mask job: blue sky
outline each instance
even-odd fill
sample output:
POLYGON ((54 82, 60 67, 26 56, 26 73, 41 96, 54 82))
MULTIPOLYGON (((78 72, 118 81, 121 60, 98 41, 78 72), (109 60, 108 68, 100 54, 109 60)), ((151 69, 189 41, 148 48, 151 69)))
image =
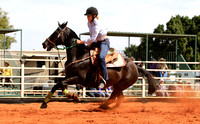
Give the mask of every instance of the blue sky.
MULTIPOLYGON (((10 19, 10 24, 14 26, 15 29, 22 29, 23 33, 23 50, 42 50, 42 46, 41 44, 57 27, 57 20, 61 23, 68 21, 68 26, 72 29, 78 34, 85 32, 88 32, 87 21, 86 17, 83 15, 88 7, 92 6, 96 7, 99 11, 99 16, 102 23, 106 26, 108 31, 116 31, 135 32, 152 33, 155 28, 160 24, 165 24, 171 17, 176 15, 187 16, 191 18, 196 15, 198 16, 200 11, 200 0, 37 0, 0 0, 0 6, 4 11, 8 12, 8 16, 10 19)), ((127 38, 111 37, 111 46, 119 50, 123 50, 128 45, 127 38)), ((18 43, 12 44, 11 49, 19 49, 19 34, 17 32, 16 38, 18 41, 18 43)), ((139 38, 131 38, 131 43, 138 45, 139 43, 139 38)))

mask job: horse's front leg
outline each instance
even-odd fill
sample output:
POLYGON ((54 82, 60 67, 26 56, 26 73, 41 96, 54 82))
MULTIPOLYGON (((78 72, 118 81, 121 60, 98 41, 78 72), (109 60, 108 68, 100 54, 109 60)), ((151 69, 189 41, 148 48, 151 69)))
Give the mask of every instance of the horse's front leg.
POLYGON ((56 90, 62 86, 62 84, 60 83, 58 83, 55 85, 54 86, 50 92, 48 94, 44 100, 40 108, 47 108, 47 104, 51 99, 51 98, 56 90))
POLYGON ((71 93, 68 91, 66 91, 68 90, 63 87, 69 84, 74 84, 78 83, 78 77, 76 76, 73 77, 71 77, 61 81, 62 86, 63 85, 62 89, 63 93, 67 98, 72 99, 76 102, 80 101, 79 100, 78 95, 75 93, 71 93))
POLYGON ((78 102, 79 102, 79 99, 77 94, 75 93, 70 93, 66 88, 62 88, 63 94, 69 99, 73 99, 73 101, 78 102))
POLYGON ((64 80, 59 80, 59 83, 56 84, 49 93, 46 97, 42 104, 40 108, 47 108, 47 104, 50 100, 56 90, 58 90, 58 88, 61 88, 63 92, 63 93, 67 98, 72 99, 77 102, 79 101, 78 95, 75 93, 70 93, 64 86, 66 83, 67 85, 67 82, 77 81, 77 77, 75 78, 71 77, 73 78, 69 78, 64 80))

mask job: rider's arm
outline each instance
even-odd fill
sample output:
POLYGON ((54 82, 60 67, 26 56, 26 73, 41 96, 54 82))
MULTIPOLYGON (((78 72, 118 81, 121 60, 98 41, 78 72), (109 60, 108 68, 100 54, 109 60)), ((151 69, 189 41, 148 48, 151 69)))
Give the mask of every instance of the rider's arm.
POLYGON ((92 24, 89 22, 88 21, 88 26, 90 33, 90 37, 87 39, 81 41, 77 41, 77 44, 81 44, 85 43, 86 44, 90 44, 94 42, 96 42, 97 37, 100 31, 100 28, 97 22, 96 21, 95 19, 94 22, 92 24))
POLYGON ((89 44, 95 42, 96 42, 96 40, 100 30, 99 30, 98 26, 93 26, 90 30, 90 38, 89 38, 85 40, 84 39, 84 43, 89 44))
POLYGON ((78 40, 79 39, 76 40, 77 44, 84 44, 84 41, 78 40))

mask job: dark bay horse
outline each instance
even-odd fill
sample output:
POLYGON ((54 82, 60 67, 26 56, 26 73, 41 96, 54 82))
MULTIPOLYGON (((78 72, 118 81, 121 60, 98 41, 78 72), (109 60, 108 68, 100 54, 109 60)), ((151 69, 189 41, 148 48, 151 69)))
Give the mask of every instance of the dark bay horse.
MULTIPOLYGON (((79 84, 86 87, 93 87, 97 88, 99 84, 98 84, 96 79, 97 75, 96 73, 95 73, 98 67, 93 65, 92 64, 90 58, 89 50, 88 47, 83 44, 76 44, 76 39, 80 39, 79 38, 74 31, 67 27, 67 22, 60 25, 58 22, 58 28, 54 31, 52 35, 43 42, 43 48, 49 51, 53 48, 57 47, 57 45, 62 45, 66 46, 67 60, 65 64, 65 69, 66 77, 57 83, 52 89, 45 99, 41 107, 42 108, 46 108, 49 101, 54 92, 59 88, 61 88, 64 92, 66 88, 63 88, 66 83, 67 85, 74 84, 79 84)), ((105 87, 113 86, 113 91, 110 97, 107 101, 100 105, 100 108, 105 108, 103 109, 109 108, 109 104, 116 102, 115 108, 116 107, 120 105, 124 98, 123 91, 135 83, 138 79, 138 71, 140 72, 142 76, 147 78, 148 82, 148 94, 152 94, 153 93, 157 90, 158 86, 157 82, 149 72, 144 69, 140 67, 137 67, 129 58, 125 58, 126 63, 124 67, 110 68, 108 68, 108 73, 109 79, 105 87)))

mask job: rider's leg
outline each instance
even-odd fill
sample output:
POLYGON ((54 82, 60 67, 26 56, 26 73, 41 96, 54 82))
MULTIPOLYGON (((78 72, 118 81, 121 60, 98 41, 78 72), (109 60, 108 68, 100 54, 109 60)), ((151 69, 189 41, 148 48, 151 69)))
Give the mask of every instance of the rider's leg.
MULTIPOLYGON (((102 76, 104 80, 108 80, 108 77, 106 63, 105 58, 107 54, 109 47, 109 39, 106 39, 106 41, 102 41, 100 45, 100 46, 99 60, 98 61, 102 76)), ((105 81, 104 83, 106 83, 105 81)))

